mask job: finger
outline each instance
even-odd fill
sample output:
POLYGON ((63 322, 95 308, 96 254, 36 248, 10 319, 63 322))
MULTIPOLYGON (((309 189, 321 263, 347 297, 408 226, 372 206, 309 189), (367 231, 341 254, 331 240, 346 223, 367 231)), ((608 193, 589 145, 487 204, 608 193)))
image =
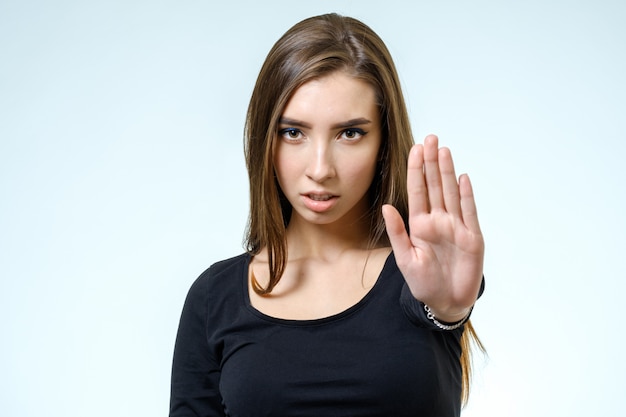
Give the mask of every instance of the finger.
POLYGON ((430 135, 425 138, 424 145, 424 173, 426 181, 428 200, 431 210, 444 210, 444 205, 442 191, 441 175, 438 160, 438 138, 434 135, 430 135))
POLYGON ((408 199, 409 217, 428 212, 428 193, 426 187, 424 173, 424 159, 423 154, 424 150, 422 145, 414 145, 409 154, 407 169, 407 189, 408 199))
POLYGON ((446 211, 452 215, 460 217, 461 213, 459 187, 450 150, 447 148, 441 148, 439 151, 439 162, 443 191, 443 197, 446 211))
POLYGON ((388 237, 398 265, 405 265, 409 262, 414 253, 413 248, 401 216, 396 208, 390 205, 383 205, 382 212, 388 237))
POLYGON ((464 174, 459 177, 460 203, 463 221, 467 228, 471 231, 479 234, 481 233, 478 218, 473 190, 468 174, 464 174))

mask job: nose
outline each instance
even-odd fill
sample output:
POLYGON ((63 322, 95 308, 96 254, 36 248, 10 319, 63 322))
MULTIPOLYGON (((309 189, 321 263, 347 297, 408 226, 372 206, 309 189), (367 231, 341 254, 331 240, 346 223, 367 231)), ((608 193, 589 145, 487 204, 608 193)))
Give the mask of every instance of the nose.
POLYGON ((334 167, 334 160, 331 147, 327 142, 315 141, 311 145, 311 153, 309 157, 306 174, 310 179, 318 183, 321 183, 335 176, 336 173, 334 167))

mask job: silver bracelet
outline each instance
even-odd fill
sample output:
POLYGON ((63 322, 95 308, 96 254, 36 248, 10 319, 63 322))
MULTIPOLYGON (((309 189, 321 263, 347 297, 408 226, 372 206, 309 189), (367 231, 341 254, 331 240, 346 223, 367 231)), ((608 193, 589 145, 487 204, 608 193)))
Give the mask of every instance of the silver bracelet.
POLYGON ((457 322, 453 324, 448 325, 441 322, 437 320, 429 306, 423 303, 424 309, 427 315, 427 318, 433 322, 436 326, 443 330, 454 330, 460 327, 465 324, 471 313, 473 309, 471 309, 464 318, 457 322))

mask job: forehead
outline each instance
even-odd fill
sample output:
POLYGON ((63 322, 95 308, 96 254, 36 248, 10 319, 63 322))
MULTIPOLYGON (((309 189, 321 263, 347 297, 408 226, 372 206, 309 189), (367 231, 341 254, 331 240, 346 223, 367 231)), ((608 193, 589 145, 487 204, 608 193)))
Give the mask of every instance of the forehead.
POLYGON ((375 90, 370 84, 363 80, 352 76, 344 72, 339 71, 307 82, 301 86, 295 91, 285 107, 282 116, 290 118, 320 120, 326 120, 349 119, 359 117, 377 118, 378 112, 375 90))

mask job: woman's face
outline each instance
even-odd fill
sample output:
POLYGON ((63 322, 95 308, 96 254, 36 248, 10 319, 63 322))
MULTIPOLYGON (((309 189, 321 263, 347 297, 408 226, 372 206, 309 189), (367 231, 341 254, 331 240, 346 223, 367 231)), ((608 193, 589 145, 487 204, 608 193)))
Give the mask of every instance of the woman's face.
POLYGON ((367 193, 374 177, 381 140, 381 125, 378 107, 375 100, 375 92, 372 86, 343 72, 337 72, 306 83, 297 89, 287 104, 279 121, 276 153, 274 157, 275 170, 280 187, 292 206, 291 222, 300 221, 317 224, 330 224, 339 222, 343 225, 356 224, 369 209, 367 193))

